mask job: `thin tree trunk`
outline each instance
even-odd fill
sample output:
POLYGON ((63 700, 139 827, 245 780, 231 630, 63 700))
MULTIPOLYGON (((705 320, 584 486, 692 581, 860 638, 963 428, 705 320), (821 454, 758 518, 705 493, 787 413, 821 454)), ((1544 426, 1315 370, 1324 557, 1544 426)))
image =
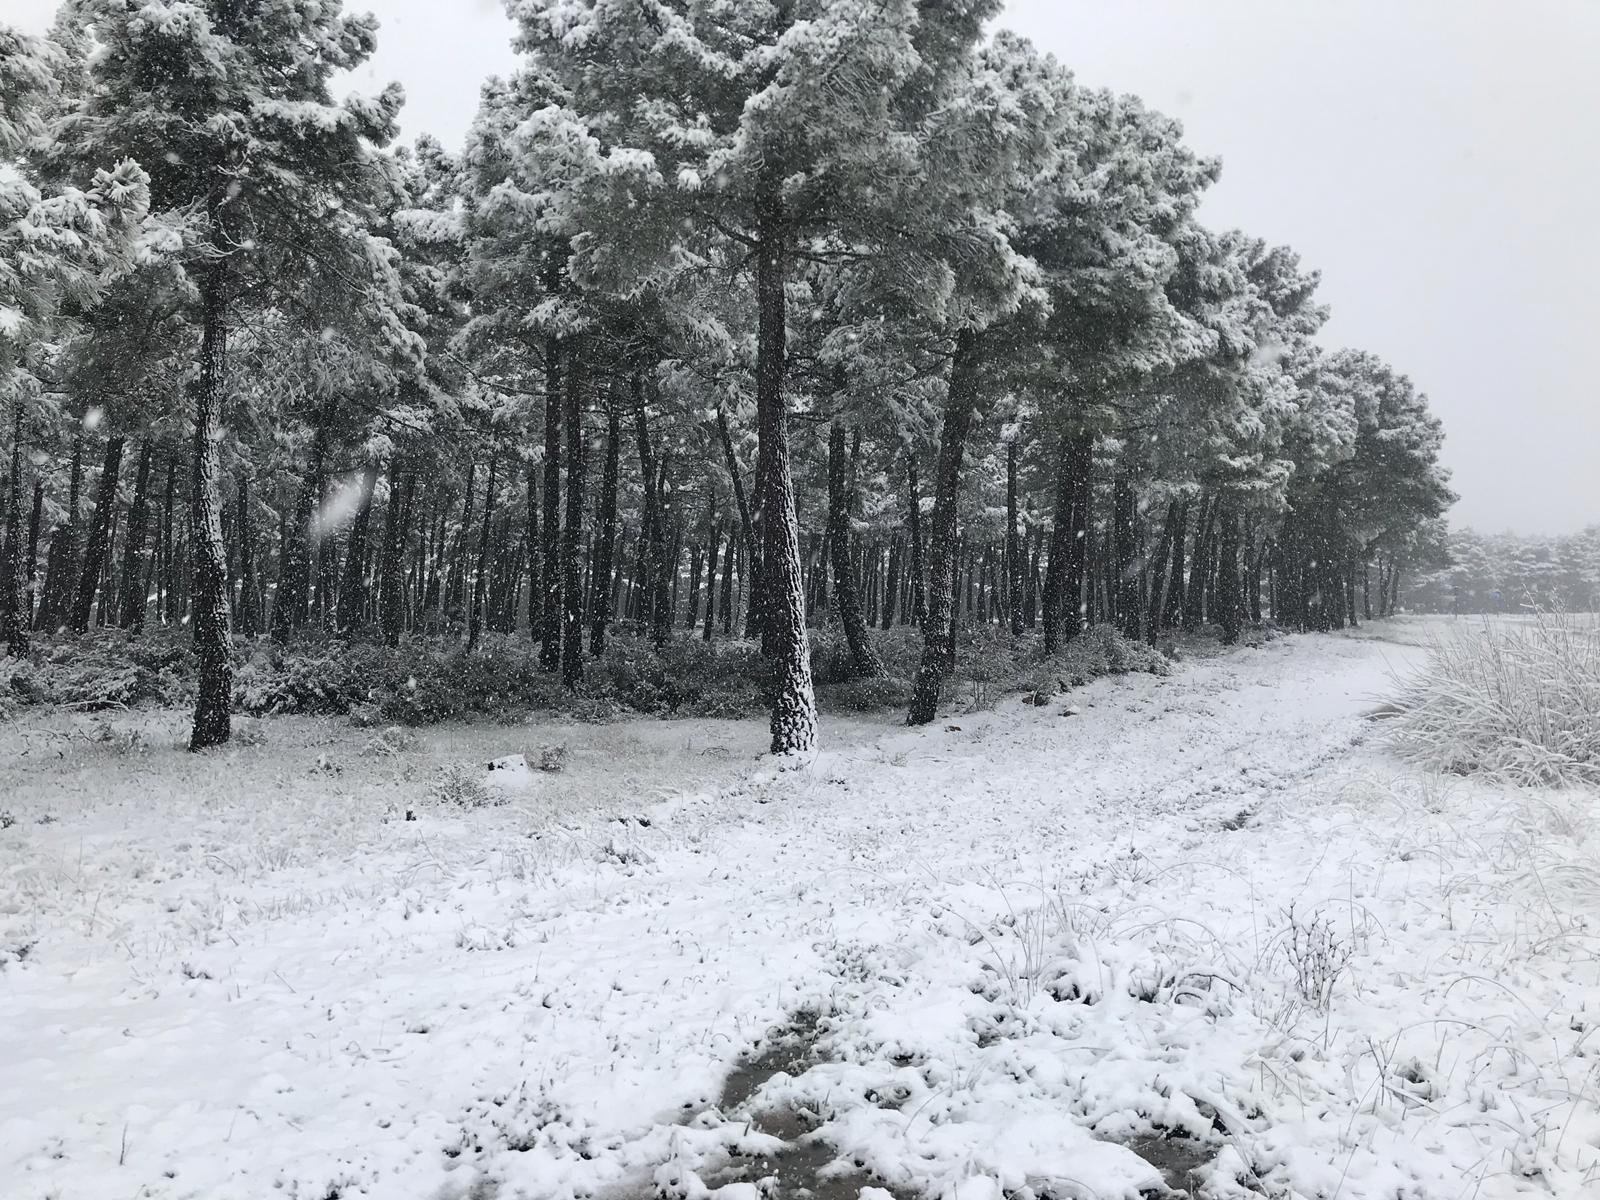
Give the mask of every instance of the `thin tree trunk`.
POLYGON ((954 567, 957 553, 956 524, 960 472, 966 441, 973 421, 976 401, 977 335, 964 329, 957 337, 944 415, 935 482, 935 496, 930 534, 927 615, 923 622, 924 646, 908 713, 908 724, 924 724, 934 719, 944 676, 949 645, 954 567))
POLYGON ((1169 504, 1153 566, 1147 610, 1147 640, 1154 646, 1158 635, 1162 628, 1176 547, 1182 538, 1183 512, 1181 501, 1171 500, 1169 504))
POLYGON ((917 466, 914 452, 907 450, 907 529, 909 561, 909 583, 911 595, 910 621, 920 627, 927 620, 927 592, 923 556, 923 541, 921 529, 921 500, 917 466))
POLYGON ((1020 518, 1018 501, 1019 437, 1014 436, 1007 445, 1007 523, 1004 542, 1004 572, 1007 616, 1012 636, 1020 636, 1024 627, 1024 612, 1023 559, 1019 523, 1020 518))
POLYGON ((65 521, 53 530, 47 555, 44 586, 35 620, 35 629, 54 631, 69 620, 75 582, 80 504, 83 475, 82 461, 84 434, 81 420, 75 429, 69 476, 69 496, 65 521))
POLYGON ((640 619, 648 628, 657 645, 665 645, 671 633, 671 615, 667 608, 668 591, 665 522, 662 504, 664 468, 658 466, 650 440, 647 414, 641 390, 635 412, 635 430, 643 492, 642 521, 638 567, 640 619))
POLYGON ((1228 645, 1237 642, 1242 631, 1244 611, 1240 580, 1240 519, 1236 506, 1230 503, 1225 505, 1221 516, 1218 541, 1217 608, 1217 619, 1223 631, 1223 642, 1228 645))
POLYGON ((560 482, 563 355, 564 348, 558 338, 550 338, 546 346, 545 410, 542 507, 541 520, 541 572, 544 590, 541 599, 540 644, 539 663, 541 670, 552 671, 559 669, 561 657, 562 581, 560 559, 560 482))
POLYGON ((713 520, 710 535, 707 555, 706 574, 706 589, 704 619, 702 634, 702 640, 708 643, 713 640, 716 615, 717 569, 722 536, 720 526, 713 520))
POLYGON ((24 574, 24 598, 21 616, 23 637, 32 628, 34 612, 33 607, 37 583, 38 548, 40 537, 45 489, 43 480, 36 478, 34 483, 27 552, 24 574))
POLYGON ((3 552, 0 557, 0 637, 6 640, 10 656, 23 657, 28 653, 30 616, 27 592, 27 571, 23 559, 20 510, 21 506, 22 422, 23 403, 20 390, 14 402, 11 457, 7 491, 3 552))
POLYGON ((861 606, 850 550, 850 490, 848 485, 844 425, 836 421, 830 429, 828 471, 829 520, 828 529, 836 608, 843 627, 850 656, 850 673, 855 678, 873 678, 884 674, 883 664, 873 647, 861 606))
POLYGON ((1209 501, 1202 501, 1201 514, 1194 533, 1193 552, 1186 586, 1182 616, 1182 626, 1187 633, 1198 629, 1204 616, 1205 582, 1211 551, 1213 531, 1218 515, 1218 500, 1214 498, 1209 501))
POLYGON ((599 520, 600 534, 595 550, 595 583, 592 591, 590 653, 597 658, 603 655, 608 625, 613 615, 613 559, 618 539, 618 501, 621 443, 621 407, 618 396, 613 392, 608 395, 606 455, 602 471, 599 520))
MULTIPOLYGON (((257 551, 254 519, 251 507, 250 483, 248 471, 241 470, 238 486, 240 566, 241 585, 240 594, 239 633, 246 638, 254 637, 261 629, 259 584, 256 568, 257 551)), ((142 622, 143 614, 142 607, 139 615, 142 622)))
POLYGON ((93 609, 93 603, 100 581, 108 549, 112 512, 114 508, 124 442, 120 435, 108 439, 104 463, 96 491, 95 508, 91 516, 83 563, 80 570, 71 623, 74 632, 81 634, 87 631, 93 609))
POLYGON ((149 520, 148 487, 152 452, 148 436, 141 445, 136 475, 135 489, 129 514, 118 603, 118 622, 123 629, 143 630, 146 603, 144 588, 144 562, 149 520))
POLYGON ((1124 636, 1133 640, 1140 639, 1142 610, 1139 582, 1141 553, 1139 548, 1137 502, 1131 477, 1119 464, 1113 484, 1113 564, 1115 572, 1115 603, 1120 629, 1124 636))
POLYGON ((738 554, 738 547, 742 544, 734 532, 730 529, 728 545, 724 557, 722 573, 720 606, 724 636, 733 637, 735 607, 733 581, 734 571, 738 554))
POLYGON ((409 477, 404 476, 399 456, 395 455, 390 464, 388 496, 380 557, 378 599, 379 620, 385 643, 391 647, 398 645, 404 626, 404 589, 403 566, 412 498, 417 484, 417 472, 414 468, 409 477))
POLYGON ((902 557, 902 537, 895 533, 890 539, 886 572, 883 590, 883 598, 881 618, 881 628, 886 631, 891 629, 897 615, 897 607, 901 585, 902 557))
POLYGON ((1168 563, 1168 572, 1158 624, 1161 629, 1172 629, 1178 625, 1184 608, 1185 560, 1188 535, 1188 522, 1191 500, 1185 499, 1178 504, 1168 563))
POLYGON ((175 514, 176 480, 179 453, 175 448, 169 456, 163 507, 162 528, 160 546, 160 594, 158 598, 158 615, 164 624, 169 624, 176 619, 174 610, 176 590, 176 518, 175 514))
POLYGON ((565 385, 566 465, 566 503, 562 539, 564 615, 560 662, 563 686, 574 691, 582 681, 584 672, 582 634, 585 615, 583 585, 583 513, 585 486, 585 449, 582 420, 583 394, 586 388, 586 365, 581 352, 570 355, 565 385))
POLYGON ((367 555, 372 505, 379 467, 375 460, 369 460, 363 469, 359 484, 358 507, 347 542, 345 565, 339 588, 335 625, 341 634, 348 635, 359 630, 363 621, 368 599, 367 573, 367 555))
POLYGON ((746 573, 750 575, 749 601, 744 636, 752 640, 761 634, 761 609, 757 598, 759 591, 755 578, 759 571, 756 537, 751 509, 735 453, 725 413, 719 406, 717 413, 717 427, 740 518, 745 553, 746 573))
MULTIPOLYGON (((488 583, 489 554, 497 477, 498 450, 492 448, 490 458, 478 550, 470 584, 470 593, 467 618, 468 630, 467 652, 475 652, 481 636, 488 583)), ((464 549, 470 542, 470 528, 464 526, 461 541, 464 549)))
POLYGON ((318 407, 314 422, 310 463, 297 491, 294 509, 285 525, 279 558, 279 577, 270 623, 272 637, 281 640, 306 623, 310 613, 312 557, 312 545, 318 520, 317 511, 326 460, 327 427, 331 419, 331 400, 318 407))

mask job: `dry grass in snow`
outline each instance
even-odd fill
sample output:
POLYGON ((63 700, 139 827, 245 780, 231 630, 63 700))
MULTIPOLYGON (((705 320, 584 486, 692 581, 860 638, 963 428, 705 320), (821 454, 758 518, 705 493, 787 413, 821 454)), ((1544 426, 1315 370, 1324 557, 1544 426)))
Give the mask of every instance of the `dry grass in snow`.
POLYGON ((1600 626, 1592 615, 1545 612, 1526 620, 1489 619, 1451 624, 1449 631, 1431 638, 1426 666, 1401 684, 1392 731, 1396 747, 1404 757, 1432 768, 1457 773, 1481 772, 1509 782, 1533 786, 1600 786, 1600 626))

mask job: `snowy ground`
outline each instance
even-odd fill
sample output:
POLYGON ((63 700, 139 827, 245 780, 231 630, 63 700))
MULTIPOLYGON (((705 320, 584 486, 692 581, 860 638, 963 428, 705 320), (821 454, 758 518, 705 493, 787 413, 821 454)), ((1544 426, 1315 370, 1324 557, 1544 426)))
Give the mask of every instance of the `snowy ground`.
POLYGON ((761 761, 759 723, 660 722, 433 731, 396 755, 362 753, 374 734, 320 721, 269 721, 266 744, 199 759, 180 752, 175 719, 117 718, 101 742, 90 719, 30 716, 0 735, 0 1074, 0 1194, 21 1200, 126 1197, 637 1197, 717 1188, 730 1158, 774 1149, 754 1112, 785 1112, 897 1197, 1115 1197, 1163 1187, 1150 1134, 1182 1135, 1202 1194, 1369 1198, 1600 1196, 1600 878, 1595 795, 1517 792, 1403 769, 1373 744, 1388 672, 1420 658, 1416 624, 1299 638, 1187 665, 1172 677, 1108 679, 1041 709, 1008 704, 913 732, 885 722, 836 723, 813 769, 779 776, 761 761), (455 811, 427 799, 434 764, 568 745, 567 768, 497 808, 455 811), (728 1113, 717 1108, 729 1070, 802 1012, 818 1015, 815 1051, 728 1113))

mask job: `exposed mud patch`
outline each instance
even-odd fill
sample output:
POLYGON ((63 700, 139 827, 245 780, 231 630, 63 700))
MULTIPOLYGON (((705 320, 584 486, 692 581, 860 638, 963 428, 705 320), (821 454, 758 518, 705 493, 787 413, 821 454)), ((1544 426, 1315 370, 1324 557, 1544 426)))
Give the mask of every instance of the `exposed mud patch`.
MULTIPOLYGON (((752 1111, 751 1122, 759 1131, 783 1140, 786 1146, 777 1153, 736 1160, 703 1181, 712 1188, 738 1182, 759 1183, 764 1200, 858 1200, 862 1187, 883 1187, 881 1182, 859 1170, 835 1166, 836 1150, 813 1134, 813 1115, 786 1109, 752 1111)), ((758 1055, 740 1062, 726 1080, 717 1106, 725 1115, 739 1110, 769 1081, 780 1074, 798 1075, 823 1058, 817 1046, 823 1033, 816 1013, 799 1013, 791 1026, 758 1055)))
MULTIPOLYGON (((818 1013, 801 1013, 760 1052, 740 1061, 728 1075, 714 1107, 729 1119, 746 1114, 751 1127, 785 1143, 781 1149, 771 1154, 736 1157, 720 1167, 700 1173, 701 1183, 713 1190, 730 1184, 747 1183, 757 1185, 763 1200, 858 1200, 864 1187, 884 1188, 882 1182, 849 1164, 836 1164, 836 1150, 813 1133, 817 1122, 814 1114, 783 1108, 749 1110, 749 1102, 765 1084, 780 1074, 799 1075, 824 1058, 818 1048, 823 1032, 818 1013)), ((648 1187, 618 1194, 612 1200, 655 1200, 655 1189, 648 1187)))
POLYGON ((1160 1171, 1168 1188, 1182 1196, 1192 1195, 1200 1182, 1198 1171, 1213 1159, 1215 1150, 1201 1142, 1186 1137, 1153 1134, 1131 1139, 1122 1144, 1160 1171))

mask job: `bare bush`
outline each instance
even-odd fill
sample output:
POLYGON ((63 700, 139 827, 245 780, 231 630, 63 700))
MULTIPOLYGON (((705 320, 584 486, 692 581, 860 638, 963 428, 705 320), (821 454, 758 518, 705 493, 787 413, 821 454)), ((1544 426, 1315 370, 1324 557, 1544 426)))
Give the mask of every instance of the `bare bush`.
POLYGON ((1402 681, 1389 728, 1394 747, 1403 757, 1435 768, 1464 774, 1480 772, 1518 784, 1537 786, 1600 786, 1600 628, 1593 617, 1549 610, 1525 622, 1491 621, 1459 628, 1446 637, 1431 639, 1427 664, 1414 678, 1402 681))
POLYGON ((1288 912, 1288 926, 1283 942, 1285 956, 1293 972, 1295 988, 1300 1000, 1319 1011, 1326 1011, 1331 1004, 1334 988, 1351 961, 1353 949, 1341 941, 1326 918, 1314 912, 1309 919, 1298 916, 1292 903, 1288 912))

